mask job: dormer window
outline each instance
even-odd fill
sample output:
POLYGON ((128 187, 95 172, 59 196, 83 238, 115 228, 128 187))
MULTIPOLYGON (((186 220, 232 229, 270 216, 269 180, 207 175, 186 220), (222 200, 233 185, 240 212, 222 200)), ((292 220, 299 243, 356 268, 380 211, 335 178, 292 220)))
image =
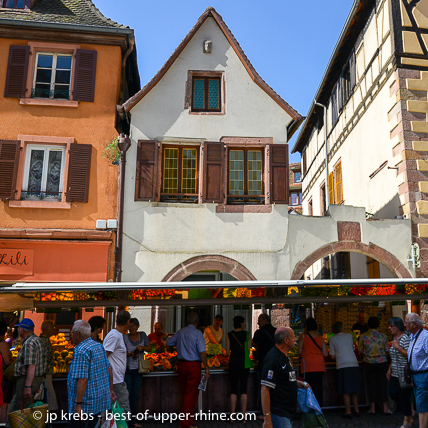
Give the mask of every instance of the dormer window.
POLYGON ((2 0, 2 7, 4 8, 23 9, 25 8, 25 0, 2 0))

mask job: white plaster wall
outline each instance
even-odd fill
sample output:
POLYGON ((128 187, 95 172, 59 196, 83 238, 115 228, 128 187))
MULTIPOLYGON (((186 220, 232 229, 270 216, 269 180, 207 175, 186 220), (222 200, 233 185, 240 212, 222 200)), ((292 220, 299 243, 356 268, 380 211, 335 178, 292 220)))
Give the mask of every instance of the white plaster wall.
POLYGON ((123 259, 124 263, 123 281, 140 281, 155 282, 160 281, 173 269, 185 261, 197 255, 210 254, 220 254, 235 260, 244 266, 259 280, 285 280, 291 278, 292 271, 298 262, 302 261, 320 247, 337 240, 337 221, 354 221, 362 223, 362 242, 367 244, 371 242, 389 251, 405 264, 408 249, 411 243, 410 220, 365 221, 364 209, 345 206, 330 206, 329 217, 314 218, 305 216, 289 216, 285 206, 274 206, 271 214, 242 214, 214 213, 212 204, 192 209, 183 206, 151 207, 138 215, 138 211, 134 212, 134 228, 125 227, 123 259), (130 231, 138 229, 138 234, 132 235, 130 231), (201 222, 206 222, 204 227, 199 227, 201 222), (387 239, 392 233, 394 240, 387 239), (193 227, 198 233, 192 233, 193 227))
MULTIPOLYGON (((328 109, 328 142, 329 154, 332 158, 329 163, 329 172, 333 171, 335 163, 341 158, 342 165, 344 204, 365 207, 367 212, 374 214, 379 218, 394 218, 398 213, 399 202, 397 192, 398 181, 396 177, 396 171, 385 168, 372 179, 368 178, 383 162, 388 161, 388 166, 395 167, 392 150, 393 144, 390 138, 390 131, 394 128, 388 117, 388 113, 395 103, 388 92, 394 78, 392 74, 379 93, 379 84, 372 84, 378 77, 380 71, 391 58, 392 42, 390 33, 389 8, 389 1, 381 1, 377 6, 376 13, 368 22, 355 46, 356 56, 357 83, 352 96, 340 114, 338 121, 333 130, 331 128, 331 104, 328 109), (347 129, 353 129, 339 148, 335 145, 340 141, 341 135, 347 129), (374 97, 373 103, 367 92, 370 88, 374 97), (369 108, 363 113, 363 109, 370 104, 369 108)), ((303 213, 308 214, 308 200, 313 197, 313 215, 320 215, 320 187, 326 176, 324 167, 325 157, 325 150, 317 151, 324 141, 324 128, 318 135, 320 142, 313 138, 309 143, 307 165, 312 165, 303 180, 303 213), (320 175, 319 168, 323 169, 320 175)))
POLYGON ((257 85, 252 80, 228 41, 213 19, 208 18, 158 84, 131 110, 132 120, 132 137, 134 141, 140 139, 154 139, 166 136, 173 137, 204 138, 210 141, 217 141, 223 136, 268 137, 273 137, 275 143, 287 143, 286 127, 291 121, 291 117, 257 85), (185 90, 188 70, 212 70, 225 71, 226 115, 190 115, 188 110, 184 110, 185 90), (212 40, 212 54, 204 54, 202 48, 204 40, 212 40))
POLYGON ((290 216, 289 221, 288 243, 290 250, 290 265, 294 267, 298 262, 302 261, 313 253, 315 249, 319 248, 329 243, 338 241, 337 226, 337 221, 359 222, 361 225, 361 242, 367 245, 372 243, 388 251, 396 257, 407 267, 407 256, 411 243, 411 220, 391 220, 365 221, 365 215, 364 208, 359 208, 341 205, 331 205, 328 212, 328 216, 317 218, 316 221, 313 217, 305 216, 290 216))

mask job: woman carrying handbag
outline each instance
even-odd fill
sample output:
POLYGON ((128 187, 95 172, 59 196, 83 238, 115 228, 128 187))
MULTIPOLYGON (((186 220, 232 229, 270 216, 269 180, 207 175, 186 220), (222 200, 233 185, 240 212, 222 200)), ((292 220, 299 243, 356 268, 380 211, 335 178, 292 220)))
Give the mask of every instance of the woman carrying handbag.
POLYGON ((390 331, 393 336, 392 346, 390 350, 391 362, 387 374, 387 378, 389 381, 389 394, 398 406, 396 407, 404 413, 404 420, 401 428, 410 428, 413 422, 412 415, 412 411, 410 398, 412 394, 412 387, 405 382, 404 377, 404 370, 407 360, 407 353, 410 342, 410 336, 404 333, 405 330, 404 323, 401 318, 393 317, 388 322, 390 331))
POLYGON ((329 355, 324 341, 318 331, 317 324, 314 318, 308 317, 305 323, 305 332, 299 336, 298 351, 304 361, 303 370, 305 381, 309 383, 320 406, 323 406, 323 378, 326 371, 325 364, 325 358, 329 355))

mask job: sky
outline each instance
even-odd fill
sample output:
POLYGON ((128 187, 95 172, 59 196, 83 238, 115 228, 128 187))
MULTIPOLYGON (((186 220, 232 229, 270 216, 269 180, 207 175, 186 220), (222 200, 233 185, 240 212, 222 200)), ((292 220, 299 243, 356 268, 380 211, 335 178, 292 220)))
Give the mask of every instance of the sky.
MULTIPOLYGON (((135 33, 140 76, 142 88, 155 75, 206 9, 211 6, 220 14, 260 76, 287 102, 303 116, 307 115, 308 111, 352 6, 354 0, 211 0, 120 0, 92 0, 105 16, 119 23, 133 28, 135 33)), ((300 162, 300 154, 295 154, 290 156, 290 162, 300 162)), ((291 151, 301 127, 289 142, 291 151)))

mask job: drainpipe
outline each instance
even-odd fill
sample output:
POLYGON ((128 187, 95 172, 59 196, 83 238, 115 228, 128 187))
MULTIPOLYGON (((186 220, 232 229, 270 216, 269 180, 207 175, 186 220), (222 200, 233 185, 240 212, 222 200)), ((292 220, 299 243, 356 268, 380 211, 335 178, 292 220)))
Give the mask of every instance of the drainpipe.
POLYGON ((118 221, 116 241, 115 256, 115 282, 121 282, 122 266, 122 248, 123 226, 124 195, 125 181, 125 175, 126 153, 131 146, 131 142, 130 138, 126 135, 120 133, 120 137, 118 145, 121 155, 120 160, 119 183, 119 190, 118 213, 117 217, 118 221))
POLYGON ((315 105, 323 108, 324 110, 324 128, 325 150, 325 164, 326 178, 325 189, 326 207, 326 211, 328 210, 329 204, 329 197, 328 176, 328 156, 327 135, 327 107, 324 105, 315 101, 314 102, 315 105))

